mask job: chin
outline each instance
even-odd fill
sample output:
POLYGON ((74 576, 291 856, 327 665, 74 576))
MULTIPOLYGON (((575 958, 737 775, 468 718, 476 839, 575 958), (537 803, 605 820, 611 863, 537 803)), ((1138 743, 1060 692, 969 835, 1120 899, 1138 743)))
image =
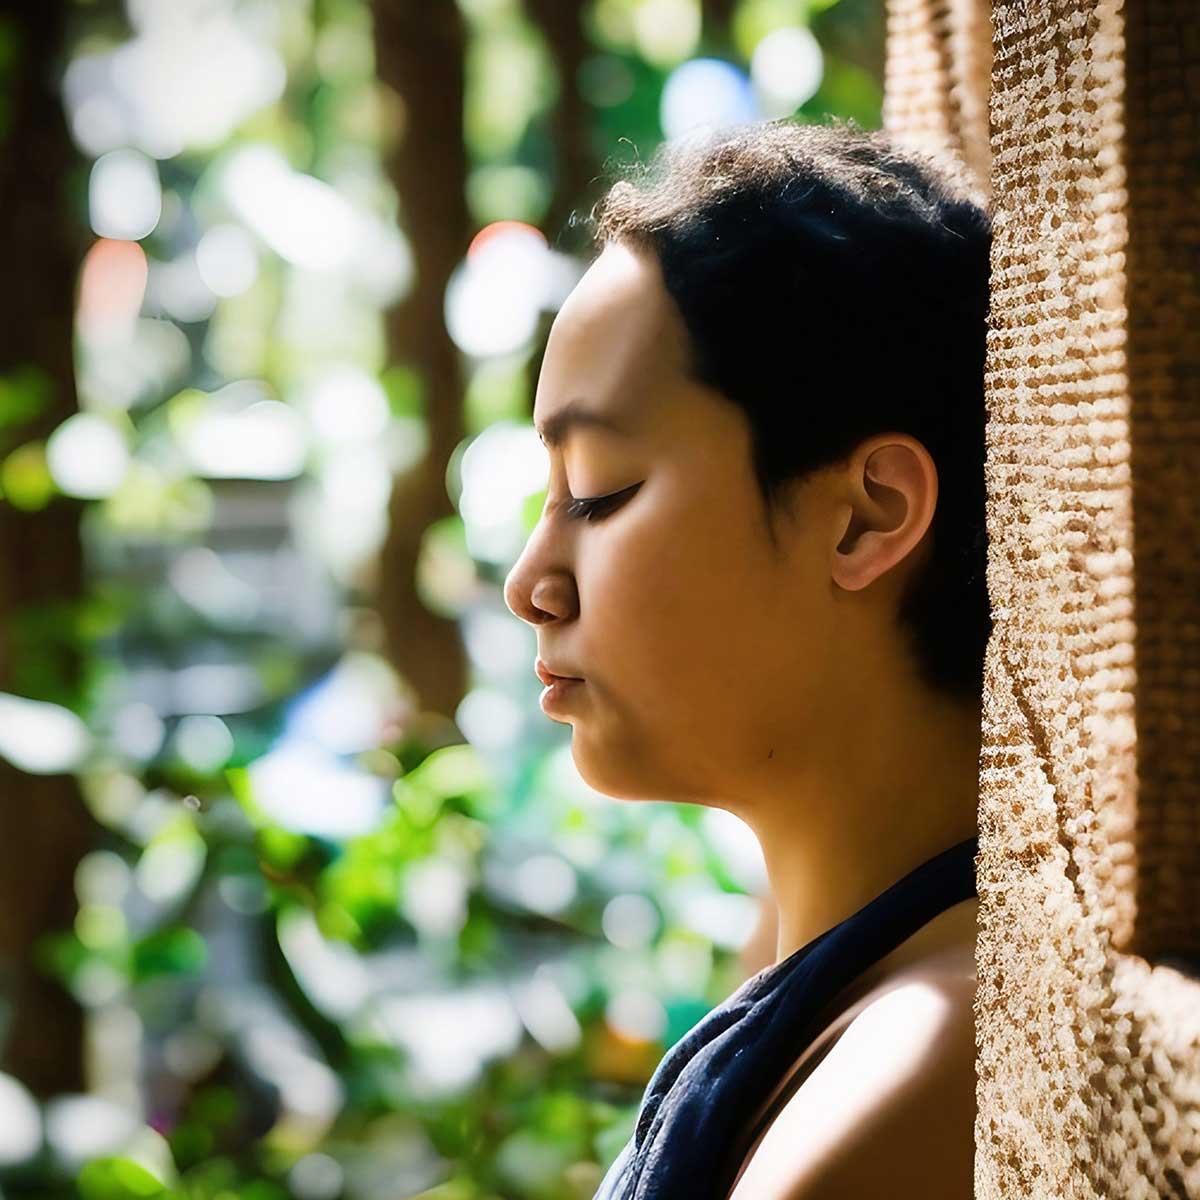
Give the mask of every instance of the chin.
POLYGON ((627 767, 632 760, 610 751, 597 756, 590 755, 585 746, 580 745, 579 737, 573 736, 571 743, 572 759, 581 778, 595 792, 615 800, 641 802, 663 801, 670 798, 670 790, 665 783, 661 788, 654 788, 648 779, 629 770, 614 770, 614 763, 627 767))

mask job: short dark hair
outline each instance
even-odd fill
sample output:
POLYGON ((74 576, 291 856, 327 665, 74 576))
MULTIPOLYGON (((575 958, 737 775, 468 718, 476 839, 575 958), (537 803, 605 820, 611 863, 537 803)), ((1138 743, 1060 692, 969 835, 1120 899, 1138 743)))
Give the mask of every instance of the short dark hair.
POLYGON ((753 466, 768 518, 775 515, 788 482, 847 459, 861 441, 879 432, 902 431, 922 441, 938 468, 939 487, 930 558, 910 580, 899 610, 926 684, 959 700, 981 697, 983 660, 992 625, 987 589, 984 374, 991 224, 982 202, 956 163, 902 148, 885 131, 864 131, 848 121, 814 126, 787 118, 712 131, 659 145, 649 162, 626 163, 586 219, 595 248, 612 241, 654 253, 688 332, 693 374, 745 410, 753 432, 753 466))

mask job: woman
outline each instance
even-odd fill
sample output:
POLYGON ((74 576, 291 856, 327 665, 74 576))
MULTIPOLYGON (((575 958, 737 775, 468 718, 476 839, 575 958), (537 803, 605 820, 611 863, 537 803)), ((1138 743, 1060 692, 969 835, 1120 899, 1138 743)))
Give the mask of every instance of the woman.
POLYGON ((779 915, 776 961, 745 983, 668 1052, 646 1091, 635 1133, 607 1174, 598 1198, 709 1197, 761 1200, 877 1195, 968 1198, 972 1193, 974 1098, 974 871, 982 664, 990 623, 985 577, 983 372, 990 234, 988 219, 944 165, 900 152, 884 134, 779 120, 664 145, 649 164, 612 186, 592 214, 600 252, 555 318, 539 375, 533 420, 551 456, 546 507, 504 589, 510 610, 537 628, 544 712, 571 726, 573 760, 589 785, 613 797, 712 804, 741 816, 759 837, 779 915))

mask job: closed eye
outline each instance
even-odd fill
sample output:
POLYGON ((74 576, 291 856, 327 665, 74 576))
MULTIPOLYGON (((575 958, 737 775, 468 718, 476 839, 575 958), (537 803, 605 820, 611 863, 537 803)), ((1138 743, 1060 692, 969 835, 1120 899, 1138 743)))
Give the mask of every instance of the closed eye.
POLYGON ((602 519, 617 508, 635 493, 642 485, 643 481, 625 489, 599 497, 572 500, 566 507, 566 513, 569 519, 584 519, 591 521, 602 519))

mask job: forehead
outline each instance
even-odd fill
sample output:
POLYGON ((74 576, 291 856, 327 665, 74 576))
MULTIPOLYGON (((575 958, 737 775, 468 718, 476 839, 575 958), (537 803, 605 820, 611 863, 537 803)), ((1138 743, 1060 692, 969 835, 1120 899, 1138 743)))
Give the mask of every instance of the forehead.
POLYGON ((577 397, 592 408, 640 407, 666 383, 678 382, 684 370, 685 333, 680 316, 664 286, 657 260, 650 252, 634 251, 616 243, 608 245, 589 267, 559 311, 550 332, 538 382, 533 418, 539 426, 577 397))

